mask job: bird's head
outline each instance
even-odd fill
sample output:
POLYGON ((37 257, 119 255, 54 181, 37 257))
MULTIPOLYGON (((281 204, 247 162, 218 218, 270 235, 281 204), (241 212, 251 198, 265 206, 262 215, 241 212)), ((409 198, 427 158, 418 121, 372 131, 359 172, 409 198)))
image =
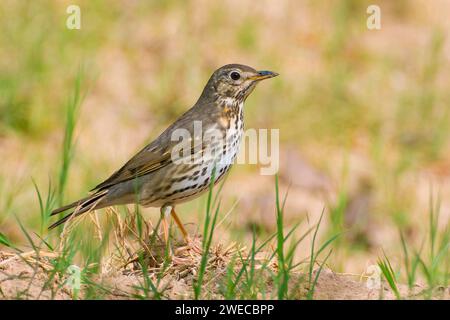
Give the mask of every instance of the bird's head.
POLYGON ((204 93, 212 98, 229 99, 240 101, 238 102, 244 101, 253 90, 259 81, 277 76, 277 73, 269 71, 258 71, 246 65, 234 64, 229 64, 220 68, 215 71, 206 85, 204 93))

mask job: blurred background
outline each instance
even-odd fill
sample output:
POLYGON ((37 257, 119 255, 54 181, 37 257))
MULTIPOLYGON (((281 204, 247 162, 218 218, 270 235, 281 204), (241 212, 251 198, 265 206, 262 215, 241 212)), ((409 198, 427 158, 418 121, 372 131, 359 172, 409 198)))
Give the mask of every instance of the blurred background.
MULTIPOLYGON (((430 229, 437 229, 447 242, 450 211, 450 18, 450 1, 399 0, 395 1, 206 1, 33 1, 3 0, 0 6, 0 232, 15 243, 22 243, 24 238, 16 219, 32 231, 40 227, 39 202, 33 180, 44 198, 50 182, 53 187, 64 185, 55 204, 76 200, 108 176, 195 102, 212 72, 226 63, 239 63, 279 72, 280 76, 259 86, 247 101, 245 109, 246 128, 280 128, 280 195, 289 191, 285 209, 285 222, 288 227, 302 220, 303 231, 316 222, 324 209, 324 217, 320 230, 322 239, 341 232, 328 263, 334 271, 360 274, 385 251, 396 268, 400 265, 402 257, 400 231, 412 247, 426 246, 430 229), (75 125, 71 156, 64 161, 64 138, 75 96, 79 98, 79 106, 72 115, 75 125), (75 3, 81 7, 81 30, 66 29, 67 7, 75 3), (368 30, 366 9, 372 3, 381 7, 381 30, 368 30), (63 163, 68 164, 66 181, 61 181, 63 163)), ((263 239, 275 231, 275 180, 273 176, 261 176, 257 165, 234 166, 223 188, 222 216, 228 215, 217 231, 216 242, 239 241, 250 244, 252 229, 263 239)), ((179 215, 194 233, 203 222, 205 197, 179 207, 179 215)), ((448 246, 439 265, 449 272, 448 246)), ((158 209, 145 209, 145 216, 158 218, 158 209)), ((306 242, 297 252, 299 257, 309 256, 306 242)))

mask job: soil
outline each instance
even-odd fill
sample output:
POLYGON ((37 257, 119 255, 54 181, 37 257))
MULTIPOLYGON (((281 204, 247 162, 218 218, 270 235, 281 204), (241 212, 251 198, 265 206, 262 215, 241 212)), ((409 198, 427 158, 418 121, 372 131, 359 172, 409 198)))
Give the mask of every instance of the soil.
MULTIPOLYGON (((50 299, 65 300, 74 298, 70 289, 62 280, 54 276, 50 282, 51 274, 43 265, 15 255, 0 252, 0 299, 50 299)), ((380 288, 371 289, 366 279, 353 275, 339 274, 327 269, 322 269, 315 288, 314 299, 337 300, 385 299, 390 300, 397 298, 389 288, 386 283, 382 283, 380 288)), ((130 299, 137 298, 140 293, 136 288, 143 284, 143 276, 124 270, 120 272, 112 271, 103 274, 95 279, 104 288, 109 288, 102 292, 98 292, 103 299, 130 299)), ((180 271, 167 273, 159 284, 159 288, 164 288, 164 299, 189 299, 193 297, 192 286, 193 275, 189 272, 184 277, 180 277, 180 271)), ((411 291, 404 285, 399 285, 399 290, 402 297, 409 299, 422 299, 425 288, 418 285, 411 291)), ((432 298, 441 299, 450 299, 450 288, 439 288, 433 293, 432 298)), ((305 299, 308 288, 304 284, 295 289, 293 298, 305 299)), ((213 299, 221 299, 220 295, 212 290, 208 296, 213 299)), ((293 274, 292 283, 298 278, 305 275, 293 274)))

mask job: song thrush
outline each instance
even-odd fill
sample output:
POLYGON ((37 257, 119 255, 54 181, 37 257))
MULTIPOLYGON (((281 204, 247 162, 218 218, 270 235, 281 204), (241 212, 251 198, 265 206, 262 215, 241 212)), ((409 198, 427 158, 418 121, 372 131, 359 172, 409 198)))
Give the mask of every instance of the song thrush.
POLYGON ((167 217, 171 214, 186 240, 187 233, 174 210, 175 205, 195 198, 208 190, 211 177, 214 171, 214 184, 222 179, 231 166, 238 152, 243 132, 243 103, 259 81, 277 76, 279 74, 268 71, 257 71, 248 66, 237 64, 229 64, 218 69, 212 75, 195 105, 165 130, 162 134, 133 157, 121 168, 93 189, 91 195, 53 211, 52 216, 75 207, 73 212, 51 225, 49 230, 72 218, 89 211, 115 205, 132 204, 137 202, 144 207, 161 207, 164 236, 168 239, 167 217), (200 135, 196 127, 200 124, 202 129, 200 135), (179 136, 189 136, 180 142, 179 136), (174 152, 175 148, 186 152, 174 152))

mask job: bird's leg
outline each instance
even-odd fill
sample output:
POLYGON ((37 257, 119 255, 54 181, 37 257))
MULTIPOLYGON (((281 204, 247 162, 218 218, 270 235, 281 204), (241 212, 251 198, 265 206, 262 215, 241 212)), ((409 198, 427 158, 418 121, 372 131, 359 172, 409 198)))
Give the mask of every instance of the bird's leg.
POLYGON ((171 209, 172 208, 167 206, 161 208, 161 220, 162 228, 165 244, 168 245, 169 243, 169 230, 168 221, 167 221, 169 217, 171 209))
POLYGON ((180 220, 177 215, 174 209, 174 207, 172 207, 171 212, 171 214, 175 222, 181 231, 183 236, 184 241, 187 243, 188 243, 190 239, 189 238, 188 234, 180 220))
MULTIPOLYGON (((175 256, 174 252, 170 244, 170 236, 169 221, 171 213, 173 209, 174 208, 170 206, 166 206, 161 208, 161 220, 163 232, 166 248, 165 254, 168 259, 175 263, 182 263, 184 262, 183 258, 179 258, 175 256)), ((177 217, 177 225, 179 221, 177 217)))
POLYGON ((184 241, 185 241, 189 248, 198 253, 201 254, 202 251, 200 247, 189 237, 188 233, 184 227, 181 221, 178 217, 174 209, 174 207, 172 207, 171 212, 171 214, 175 222, 181 231, 183 236, 184 241))

